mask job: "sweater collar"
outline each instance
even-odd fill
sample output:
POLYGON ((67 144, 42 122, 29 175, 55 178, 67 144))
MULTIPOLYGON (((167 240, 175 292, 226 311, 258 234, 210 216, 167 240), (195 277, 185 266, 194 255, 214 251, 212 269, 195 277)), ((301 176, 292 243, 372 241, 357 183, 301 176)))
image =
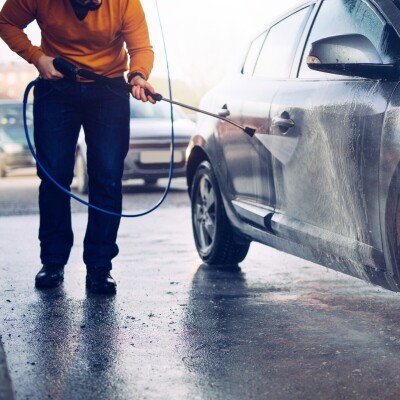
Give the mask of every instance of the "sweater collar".
POLYGON ((89 11, 97 11, 101 6, 103 2, 102 0, 101 4, 95 9, 90 9, 90 7, 81 4, 76 0, 70 0, 72 6, 76 16, 77 16, 78 19, 82 21, 87 15, 89 11))

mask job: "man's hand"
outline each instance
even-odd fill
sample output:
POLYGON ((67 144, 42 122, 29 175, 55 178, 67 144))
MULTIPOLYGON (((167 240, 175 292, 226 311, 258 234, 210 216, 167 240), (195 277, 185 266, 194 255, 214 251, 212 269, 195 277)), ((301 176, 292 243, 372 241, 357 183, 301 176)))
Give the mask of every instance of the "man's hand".
POLYGON ((133 97, 144 102, 150 101, 151 103, 155 104, 156 102, 152 97, 148 96, 145 95, 145 89, 148 89, 150 92, 155 94, 156 92, 152 86, 145 80, 139 76, 135 76, 130 82, 132 86, 132 93, 133 97))
POLYGON ((40 59, 36 62, 35 66, 38 70, 40 74, 41 78, 45 79, 46 80, 56 80, 64 78, 64 75, 59 72, 59 71, 54 68, 53 62, 54 58, 44 55, 39 58, 40 59))

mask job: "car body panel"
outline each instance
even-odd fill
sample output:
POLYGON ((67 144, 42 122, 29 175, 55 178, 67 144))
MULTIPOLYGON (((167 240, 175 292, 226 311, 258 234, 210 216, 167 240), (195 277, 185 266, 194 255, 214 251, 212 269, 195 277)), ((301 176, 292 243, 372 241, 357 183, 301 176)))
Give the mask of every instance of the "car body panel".
MULTIPOLYGON (((298 80, 288 82, 283 85, 275 99, 272 111, 273 116, 287 113, 296 125, 286 134, 298 139, 297 146, 289 162, 285 166, 275 158, 273 163, 277 198, 277 214, 273 219, 273 230, 284 236, 291 233, 284 227, 292 221, 298 226, 296 235, 306 235, 295 239, 318 247, 321 242, 330 242, 329 251, 341 256, 347 256, 355 260, 377 268, 383 268, 382 244, 379 220, 379 172, 380 144, 384 115, 396 83, 359 80, 355 81, 304 81, 298 80), (283 220, 280 215, 286 216, 283 220)), ((283 135, 276 129, 269 133, 274 136, 283 135)))
MULTIPOLYGON (((244 134, 241 130, 225 122, 218 124, 217 129, 219 147, 227 164, 229 179, 231 186, 230 194, 232 198, 259 202, 262 198, 262 202, 274 208, 275 198, 272 175, 271 155, 261 143, 244 134), (263 153, 262 164, 259 156, 260 152, 263 153), (265 164, 270 165, 270 169, 264 168, 265 164), (252 179, 247 178, 252 175, 252 179)), ((267 132, 270 124, 270 114, 269 105, 281 83, 266 83, 261 80, 250 80, 238 76, 237 85, 235 89, 236 93, 227 98, 227 104, 232 116, 236 112, 236 118, 242 125, 254 127, 261 132, 267 132), (236 110, 232 113, 232 106, 236 104, 236 110), (259 90, 254 90, 255 86, 259 90)))

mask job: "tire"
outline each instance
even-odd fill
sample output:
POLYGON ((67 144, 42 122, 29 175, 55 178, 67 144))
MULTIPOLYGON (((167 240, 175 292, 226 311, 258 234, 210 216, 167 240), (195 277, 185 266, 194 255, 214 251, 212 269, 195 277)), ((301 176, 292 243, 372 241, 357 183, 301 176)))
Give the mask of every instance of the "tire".
POLYGON ((76 157, 75 164, 75 174, 77 186, 76 185, 76 190, 81 194, 88 194, 89 189, 89 185, 88 183, 89 179, 88 177, 86 163, 85 159, 81 152, 81 151, 78 150, 76 157))
POLYGON ((199 255, 204 262, 210 265, 236 265, 245 258, 249 249, 250 243, 238 243, 224 208, 222 199, 216 178, 208 161, 204 161, 198 167, 195 173, 191 190, 192 225, 195 244, 199 255))
POLYGON ((398 167, 392 178, 389 188, 386 207, 385 218, 385 231, 386 229, 385 245, 388 257, 388 261, 389 273, 393 278, 397 287, 396 289, 390 288, 393 290, 400 291, 400 188, 400 170, 398 167))

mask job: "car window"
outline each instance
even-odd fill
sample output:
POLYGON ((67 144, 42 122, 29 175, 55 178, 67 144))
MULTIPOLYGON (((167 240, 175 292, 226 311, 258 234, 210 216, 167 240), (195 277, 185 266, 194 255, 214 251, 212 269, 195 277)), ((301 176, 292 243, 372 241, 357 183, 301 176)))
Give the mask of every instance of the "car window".
POLYGON ((360 34, 366 36, 374 45, 380 54, 383 61, 388 62, 398 57, 398 54, 391 54, 394 51, 399 54, 399 40, 393 29, 373 7, 368 1, 360 0, 325 0, 322 4, 320 9, 314 22, 307 42, 303 56, 299 74, 299 78, 319 78, 340 79, 342 77, 311 70, 307 65, 306 60, 311 48, 312 43, 320 39, 332 36, 347 34, 360 34), (392 41, 398 42, 393 46, 392 41))
POLYGON ((272 27, 269 31, 256 64, 254 71, 254 76, 272 78, 285 78, 289 76, 294 53, 300 35, 300 31, 310 8, 306 7, 289 16, 272 27))
POLYGON ((265 32, 259 36, 255 39, 252 42, 249 48, 244 65, 242 71, 243 75, 253 75, 254 70, 260 51, 261 47, 263 44, 266 36, 266 32, 265 32))

